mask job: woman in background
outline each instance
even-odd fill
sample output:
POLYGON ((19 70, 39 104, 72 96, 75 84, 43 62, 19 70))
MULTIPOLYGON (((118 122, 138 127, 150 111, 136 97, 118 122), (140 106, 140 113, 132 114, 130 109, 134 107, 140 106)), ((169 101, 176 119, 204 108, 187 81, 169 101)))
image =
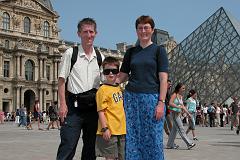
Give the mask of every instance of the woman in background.
POLYGON ((185 85, 181 84, 183 83, 178 83, 176 87, 175 88, 174 92, 171 96, 169 104, 169 109, 172 111, 171 114, 173 121, 173 125, 167 144, 167 149, 177 149, 179 146, 174 143, 177 133, 177 130, 183 140, 187 145, 188 149, 190 149, 195 146, 195 143, 194 143, 188 138, 184 129, 182 121, 180 116, 182 111, 186 112, 186 113, 191 119, 191 115, 190 114, 183 104, 183 94, 185 90, 185 85))
POLYGON ((196 118, 197 107, 197 103, 196 99, 197 95, 196 91, 192 89, 191 91, 190 89, 188 96, 186 97, 188 97, 186 101, 186 107, 191 116, 190 115, 189 122, 189 126, 186 132, 187 135, 190 131, 192 131, 193 139, 194 140, 198 140, 196 136, 195 130, 196 118))

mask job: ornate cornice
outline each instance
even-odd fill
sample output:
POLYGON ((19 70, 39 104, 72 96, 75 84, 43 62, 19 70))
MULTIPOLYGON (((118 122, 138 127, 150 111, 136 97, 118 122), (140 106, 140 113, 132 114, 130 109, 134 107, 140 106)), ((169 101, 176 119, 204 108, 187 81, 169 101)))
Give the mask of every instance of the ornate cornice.
POLYGON ((15 48, 18 49, 22 49, 34 51, 36 50, 36 46, 35 45, 32 41, 28 40, 17 39, 19 40, 16 42, 15 48))

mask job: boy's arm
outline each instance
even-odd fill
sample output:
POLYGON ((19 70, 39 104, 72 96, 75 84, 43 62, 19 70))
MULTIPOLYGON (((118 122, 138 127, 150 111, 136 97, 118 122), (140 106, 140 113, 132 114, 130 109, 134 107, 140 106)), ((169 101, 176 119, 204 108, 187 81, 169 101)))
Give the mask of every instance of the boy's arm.
POLYGON ((109 127, 107 126, 107 122, 104 112, 104 110, 100 110, 102 111, 98 111, 99 118, 100 124, 101 122, 101 127, 104 128, 109 127))
POLYGON ((103 134, 103 138, 106 140, 109 140, 111 136, 111 133, 109 129, 108 130, 107 120, 104 113, 104 110, 100 110, 102 111, 98 111, 99 119, 99 120, 101 124, 103 134))

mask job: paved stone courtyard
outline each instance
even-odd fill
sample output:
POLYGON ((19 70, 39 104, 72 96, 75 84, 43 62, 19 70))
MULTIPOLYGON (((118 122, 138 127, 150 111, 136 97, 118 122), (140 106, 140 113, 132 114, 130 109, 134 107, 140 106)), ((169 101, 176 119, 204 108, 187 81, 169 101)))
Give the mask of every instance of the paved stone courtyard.
MULTIPOLYGON (((60 140, 59 135, 59 131, 56 129, 52 129, 48 131, 44 130, 45 131, 37 130, 37 125, 33 125, 34 130, 27 130, 23 127, 17 127, 13 122, 8 122, 4 124, 0 124, 0 150, 1 160, 52 160, 56 159, 56 153, 60 140)), ((177 150, 173 150, 165 149, 165 159, 168 160, 228 160, 235 160, 239 159, 240 155, 240 135, 236 135, 234 131, 232 131, 228 128, 217 128, 201 127, 197 127, 197 134, 200 140, 196 142, 198 145, 191 150, 188 150, 182 140, 177 136, 176 143, 181 147, 177 150)), ((81 146, 83 142, 79 141, 79 146, 74 160, 80 160, 81 146)), ((164 144, 166 144, 167 137, 164 135, 164 144)))

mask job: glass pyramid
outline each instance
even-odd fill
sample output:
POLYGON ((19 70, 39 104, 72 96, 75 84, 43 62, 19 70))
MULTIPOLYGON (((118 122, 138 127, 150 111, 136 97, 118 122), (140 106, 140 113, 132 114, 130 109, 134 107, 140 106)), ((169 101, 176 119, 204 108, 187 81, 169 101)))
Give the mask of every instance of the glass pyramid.
POLYGON ((240 23, 232 16, 222 8, 220 8, 187 37, 169 53, 170 59, 170 72, 169 76, 175 86, 179 82, 186 84, 186 95, 190 89, 195 89, 198 94, 198 99, 203 103, 210 103, 213 101, 217 101, 218 103, 222 103, 232 96, 240 96, 240 23))

